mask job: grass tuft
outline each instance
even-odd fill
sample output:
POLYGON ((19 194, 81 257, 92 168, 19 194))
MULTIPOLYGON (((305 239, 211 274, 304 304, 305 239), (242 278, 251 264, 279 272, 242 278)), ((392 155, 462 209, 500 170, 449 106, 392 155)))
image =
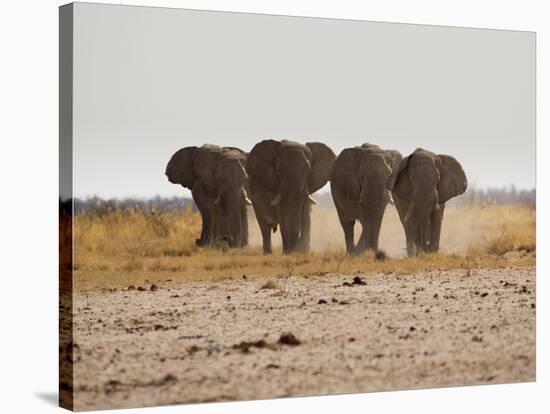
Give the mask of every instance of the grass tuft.
POLYGON ((261 286, 260 289, 281 289, 281 287, 279 284, 272 280, 269 280, 261 286))

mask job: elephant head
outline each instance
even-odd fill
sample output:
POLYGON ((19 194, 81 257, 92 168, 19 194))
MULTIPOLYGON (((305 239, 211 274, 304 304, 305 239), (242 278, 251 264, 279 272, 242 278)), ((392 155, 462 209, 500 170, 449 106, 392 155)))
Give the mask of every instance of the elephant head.
MULTIPOLYGON (((467 178, 459 162, 453 156, 438 154, 419 148, 402 160, 393 179, 388 182, 388 186, 395 198, 400 204, 398 208, 405 230, 410 233, 407 238, 415 247, 425 251, 437 251, 439 244, 439 238, 442 213, 437 213, 444 207, 444 203, 450 199, 465 192, 467 185, 467 178)), ((412 249, 408 248, 410 254, 412 249)))
POLYGON ((238 149, 232 148, 223 148, 222 152, 219 156, 213 172, 217 188, 216 196, 214 203, 218 219, 216 233, 219 239, 226 239, 231 247, 243 246, 247 244, 247 220, 246 205, 251 205, 247 189, 248 176, 245 170, 247 154, 238 149))
POLYGON ((228 208, 229 201, 227 197, 233 196, 237 199, 244 201, 246 205, 251 205, 251 201, 248 197, 247 184, 248 176, 245 169, 246 165, 247 155, 244 151, 236 148, 224 147, 215 167, 214 176, 218 184, 217 194, 214 203, 228 208))
POLYGON ((247 165, 247 173, 261 185, 264 195, 252 194, 253 202, 267 194, 273 197, 269 202, 271 206, 276 209, 283 240, 283 252, 288 253, 298 250, 305 251, 309 250, 310 216, 310 205, 315 202, 311 195, 327 183, 335 156, 332 150, 324 144, 315 142, 301 144, 287 140, 278 141, 272 140, 264 140, 254 146, 249 155, 247 165))
POLYGON ((378 210, 385 207, 388 197, 387 190, 388 182, 393 179, 393 175, 396 170, 398 165, 402 158, 401 154, 397 151, 393 150, 384 150, 376 145, 370 144, 363 144, 362 146, 350 149, 356 153, 356 174, 359 186, 359 203, 364 206, 373 210, 378 210))

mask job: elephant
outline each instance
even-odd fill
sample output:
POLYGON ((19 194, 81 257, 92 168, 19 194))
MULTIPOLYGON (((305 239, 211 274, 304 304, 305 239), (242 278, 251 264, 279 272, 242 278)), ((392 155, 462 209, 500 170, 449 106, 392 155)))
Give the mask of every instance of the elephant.
POLYGON ((445 204, 448 200, 465 192, 467 188, 467 178, 461 164, 451 155, 437 154, 418 147, 413 153, 402 159, 392 179, 388 183, 388 188, 392 193, 397 210, 405 231, 408 256, 414 256, 421 252, 438 252, 445 204))
POLYGON ((327 183, 335 156, 334 152, 325 144, 314 142, 302 144, 288 140, 279 141, 268 139, 257 143, 249 153, 246 170, 249 176, 250 194, 253 206, 263 239, 263 254, 272 254, 271 231, 275 232, 279 224, 280 226, 284 254, 295 252, 309 252, 310 248, 311 206, 315 201, 311 195, 327 183))
POLYGON ((402 158, 401 154, 395 150, 385 150, 376 145, 370 144, 363 145, 345 149, 339 154, 334 163, 330 180, 331 192, 344 233, 347 253, 357 255, 368 249, 378 252, 378 243, 381 225, 384 213, 390 198, 387 185, 402 158), (354 247, 354 226, 357 219, 362 225, 361 236, 354 247))
POLYGON ((170 159, 166 167, 165 174, 171 183, 178 184, 191 190, 193 198, 202 217, 202 228, 200 238, 196 239, 196 245, 201 246, 207 246, 221 242, 227 242, 228 247, 245 247, 248 243, 248 218, 246 206, 251 204, 248 194, 248 177, 245 169, 246 165, 247 153, 237 148, 231 147, 221 147, 214 145, 207 144, 200 147, 192 146, 180 149, 170 159))

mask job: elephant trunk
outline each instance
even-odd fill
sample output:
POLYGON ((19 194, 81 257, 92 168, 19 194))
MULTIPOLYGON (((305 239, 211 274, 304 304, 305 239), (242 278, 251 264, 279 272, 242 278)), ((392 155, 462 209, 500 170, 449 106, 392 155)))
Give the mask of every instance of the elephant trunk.
POLYGON ((237 247, 241 245, 242 241, 242 205, 246 198, 240 188, 222 188, 218 193, 214 202, 217 210, 218 216, 216 232, 218 241, 227 241, 230 247, 237 247))
POLYGON ((411 222, 411 218, 414 210, 415 210, 415 206, 413 201, 411 201, 408 207, 404 218, 403 219, 404 224, 407 224, 411 222))
POLYGON ((229 223, 231 238, 229 245, 232 247, 240 247, 242 244, 242 229, 240 208, 237 212, 233 212, 230 214, 229 223))
POLYGON ((301 234, 303 207, 308 197, 301 194, 286 194, 281 197, 280 202, 277 206, 278 214, 280 218, 280 226, 283 245, 283 253, 287 254, 294 251, 301 234))
POLYGON ((364 179, 361 185, 359 196, 359 203, 363 206, 370 210, 379 210, 385 207, 388 200, 388 192, 385 185, 385 179, 379 179, 377 176, 370 179, 364 179))
POLYGON ((231 194, 227 198, 227 214, 230 234, 231 236, 230 247, 240 247, 242 244, 243 236, 242 213, 243 203, 246 203, 247 196, 245 189, 236 189, 231 191, 231 194))
POLYGON ((367 190, 367 185, 366 183, 362 183, 359 196, 359 203, 363 205, 367 205, 368 201, 368 198, 369 194, 367 190))
POLYGON ((440 210, 439 197, 439 195, 437 189, 435 189, 434 194, 434 210, 440 210))
POLYGON ((430 237, 430 220, 433 209, 439 209, 438 197, 437 192, 433 186, 428 189, 422 188, 413 190, 412 199, 406 214, 404 221, 414 227, 414 231, 416 242, 416 247, 422 251, 428 251, 431 242, 430 237))

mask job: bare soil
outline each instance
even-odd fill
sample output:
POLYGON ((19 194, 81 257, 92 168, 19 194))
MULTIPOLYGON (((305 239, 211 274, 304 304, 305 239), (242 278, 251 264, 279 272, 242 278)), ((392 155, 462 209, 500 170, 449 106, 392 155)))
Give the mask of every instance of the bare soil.
POLYGON ((82 410, 230 400, 263 399, 267 398, 530 381, 535 381, 535 268, 467 269, 422 272, 408 275, 381 273, 349 275, 334 274, 214 281, 153 281, 149 284, 122 289, 76 293, 74 299, 74 373, 75 409, 82 410))

